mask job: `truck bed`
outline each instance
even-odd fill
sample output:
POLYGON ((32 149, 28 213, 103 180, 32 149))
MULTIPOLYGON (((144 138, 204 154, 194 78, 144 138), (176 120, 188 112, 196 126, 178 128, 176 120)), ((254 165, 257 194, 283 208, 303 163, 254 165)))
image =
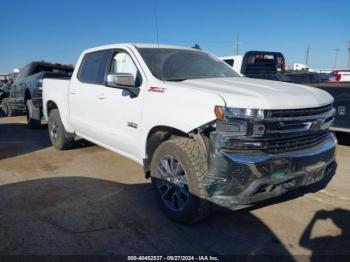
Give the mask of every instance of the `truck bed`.
POLYGON ((69 106, 68 105, 68 94, 69 90, 70 78, 68 78, 60 76, 56 78, 52 77, 53 78, 49 77, 43 79, 43 91, 42 95, 43 103, 43 113, 45 118, 47 119, 47 104, 51 101, 60 101, 65 104, 60 105, 61 108, 60 108, 62 115, 66 115, 69 113, 65 111, 68 110, 69 106))

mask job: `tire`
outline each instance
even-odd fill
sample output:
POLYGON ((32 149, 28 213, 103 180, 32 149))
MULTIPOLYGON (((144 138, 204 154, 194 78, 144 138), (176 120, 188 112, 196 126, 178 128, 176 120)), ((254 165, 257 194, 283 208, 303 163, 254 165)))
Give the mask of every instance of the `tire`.
POLYGON ((177 222, 191 224, 203 219, 209 215, 211 211, 210 204, 206 201, 207 195, 204 185, 204 180, 206 172, 206 160, 196 141, 192 139, 181 137, 166 141, 159 145, 152 158, 151 165, 151 173, 152 183, 154 187, 161 207, 167 216, 171 219, 177 222), (178 171, 174 172, 165 179, 164 173, 166 172, 166 164, 171 170, 171 166, 178 171), (170 189, 172 185, 180 189, 170 189), (184 192, 187 191, 188 195, 184 192))
POLYGON ((13 112, 10 106, 9 101, 7 98, 4 98, 2 101, 2 111, 4 112, 5 116, 10 117, 13 115, 13 112))
POLYGON ((65 150, 71 148, 73 144, 74 140, 74 135, 66 131, 62 123, 58 109, 54 109, 50 111, 48 121, 48 127, 49 135, 52 145, 57 149, 61 150, 65 150))
POLYGON ((33 110, 39 110, 35 108, 31 99, 30 99, 26 101, 26 111, 27 123, 27 127, 31 129, 37 129, 41 127, 41 119, 35 119, 33 115, 33 110))

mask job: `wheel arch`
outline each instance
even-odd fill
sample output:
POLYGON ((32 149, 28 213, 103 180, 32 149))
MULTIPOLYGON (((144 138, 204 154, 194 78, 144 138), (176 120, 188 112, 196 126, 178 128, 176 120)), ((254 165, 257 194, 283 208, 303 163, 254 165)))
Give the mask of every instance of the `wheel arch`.
POLYGON ((145 157, 143 160, 144 167, 146 178, 150 177, 150 167, 152 158, 155 151, 158 146, 162 143, 175 137, 190 137, 190 134, 185 132, 182 130, 173 127, 162 125, 158 125, 160 126, 155 126, 148 132, 146 140, 145 149, 145 157))
POLYGON ((45 108, 46 114, 48 118, 50 112, 54 109, 58 109, 59 110, 57 105, 54 101, 50 100, 48 101, 47 102, 45 108))
POLYGON ((52 100, 48 100, 46 102, 43 112, 44 110, 44 115, 47 120, 49 119, 49 115, 52 110, 57 109, 59 112, 61 119, 63 125, 66 130, 71 133, 75 133, 75 132, 72 126, 70 125, 68 117, 68 112, 61 109, 64 108, 62 104, 61 107, 59 104, 52 100))
POLYGON ((29 89, 27 89, 29 88, 25 89, 24 94, 24 104, 25 104, 27 100, 31 99, 32 95, 31 97, 31 93, 29 89))

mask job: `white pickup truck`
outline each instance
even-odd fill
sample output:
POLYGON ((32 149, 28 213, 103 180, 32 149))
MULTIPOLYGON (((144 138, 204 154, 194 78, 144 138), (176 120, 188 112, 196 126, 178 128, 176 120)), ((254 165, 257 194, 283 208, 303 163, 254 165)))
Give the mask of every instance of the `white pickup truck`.
POLYGON ((285 61, 283 54, 279 52, 263 51, 249 51, 242 55, 230 56, 220 57, 221 61, 222 60, 232 67, 239 75, 248 77, 255 78, 274 80, 279 80, 277 77, 279 73, 285 72, 286 68, 285 61))
POLYGON ((250 206, 257 202, 280 195, 290 190, 322 180, 327 182, 333 175, 336 167, 335 158, 336 139, 329 130, 334 115, 333 98, 326 92, 314 88, 286 83, 240 77, 225 63, 213 55, 199 50, 174 46, 138 44, 115 44, 86 50, 80 57, 70 80, 62 79, 43 79, 44 114, 48 121, 49 134, 53 145, 59 149, 68 149, 77 135, 127 157, 144 166, 146 177, 151 177, 162 208, 169 217, 177 221, 192 223, 201 219, 217 208, 223 208, 233 210, 250 206))

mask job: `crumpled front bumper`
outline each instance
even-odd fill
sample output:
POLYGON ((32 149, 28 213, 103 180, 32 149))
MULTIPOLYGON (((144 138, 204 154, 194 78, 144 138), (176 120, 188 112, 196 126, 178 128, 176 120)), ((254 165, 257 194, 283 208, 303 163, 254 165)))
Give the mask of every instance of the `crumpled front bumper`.
POLYGON ((335 172, 336 167, 335 158, 335 150, 337 141, 334 135, 331 133, 325 141, 318 145, 308 149, 280 154, 270 154, 262 152, 252 152, 245 154, 223 150, 219 150, 210 154, 209 170, 209 174, 205 182, 205 186, 208 193, 210 202, 222 207, 233 209, 237 209, 251 205, 257 202, 278 196, 291 190, 299 187, 312 184, 324 179, 330 179, 335 172))

